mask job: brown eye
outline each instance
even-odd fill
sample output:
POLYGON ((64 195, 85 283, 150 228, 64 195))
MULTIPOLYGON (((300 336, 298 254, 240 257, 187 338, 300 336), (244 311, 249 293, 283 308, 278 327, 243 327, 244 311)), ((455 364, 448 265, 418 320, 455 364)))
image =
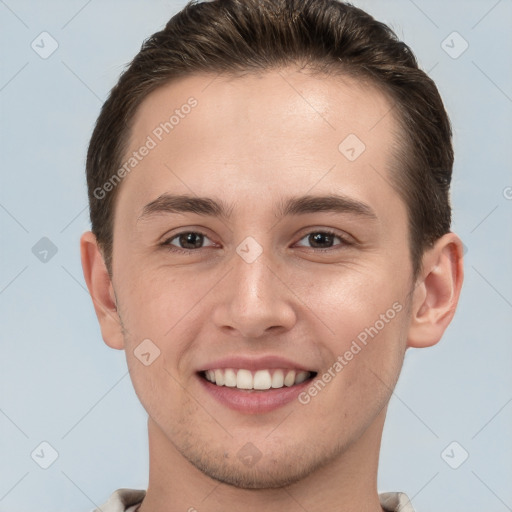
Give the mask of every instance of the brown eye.
POLYGON ((201 249, 205 239, 209 239, 205 234, 200 232, 191 231, 189 232, 185 232, 179 233, 168 239, 161 244, 172 252, 179 252, 184 253, 189 252, 193 252, 194 250, 201 249), (176 240, 176 244, 172 243, 176 240))
POLYGON ((311 245, 311 249, 324 250, 336 250, 333 247, 334 240, 337 239, 341 241, 341 244, 336 244, 343 246, 351 245, 351 243, 343 237, 331 231, 312 231, 301 239, 302 240, 306 239, 311 245))

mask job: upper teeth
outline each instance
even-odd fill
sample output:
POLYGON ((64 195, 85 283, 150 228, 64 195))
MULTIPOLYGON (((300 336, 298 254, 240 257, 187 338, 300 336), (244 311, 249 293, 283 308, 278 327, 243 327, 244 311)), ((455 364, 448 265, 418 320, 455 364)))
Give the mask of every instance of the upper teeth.
POLYGON ((235 387, 239 389, 249 389, 263 390, 273 388, 282 388, 284 385, 288 387, 305 381, 312 373, 306 371, 284 370, 280 369, 270 370, 259 370, 254 373, 246 369, 212 369, 205 371, 206 379, 219 386, 235 387))

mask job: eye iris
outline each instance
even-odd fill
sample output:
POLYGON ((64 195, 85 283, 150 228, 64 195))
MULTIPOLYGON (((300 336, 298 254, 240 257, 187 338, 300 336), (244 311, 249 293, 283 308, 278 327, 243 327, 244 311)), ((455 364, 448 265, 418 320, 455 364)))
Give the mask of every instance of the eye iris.
MULTIPOLYGON (((201 233, 193 232, 181 233, 183 234, 178 235, 178 239, 179 243, 182 247, 186 249, 195 248, 200 248, 203 242, 204 237, 201 233), (188 243, 193 247, 186 247, 188 243)), ((335 236, 334 234, 327 232, 315 232, 317 233, 312 233, 308 236, 309 240, 313 247, 316 247, 319 243, 321 247, 325 247, 325 244, 328 244, 328 247, 331 247, 335 236)))
MULTIPOLYGON (((186 244, 192 244, 192 248, 197 248, 201 246, 203 239, 203 235, 202 235, 198 233, 194 233, 190 232, 192 233, 185 233, 180 235, 179 238, 179 242, 182 246, 186 246, 186 244), (194 243, 194 238, 195 240, 196 243, 194 243)), ((191 248, 189 247, 184 247, 187 248, 191 248)))
MULTIPOLYGON (((310 241, 314 247, 316 243, 320 242, 321 246, 322 245, 322 239, 324 239, 324 244, 325 242, 325 238, 332 243, 333 235, 332 235, 328 233, 317 233, 310 235, 310 241)), ((331 245, 330 243, 329 246, 331 245)))

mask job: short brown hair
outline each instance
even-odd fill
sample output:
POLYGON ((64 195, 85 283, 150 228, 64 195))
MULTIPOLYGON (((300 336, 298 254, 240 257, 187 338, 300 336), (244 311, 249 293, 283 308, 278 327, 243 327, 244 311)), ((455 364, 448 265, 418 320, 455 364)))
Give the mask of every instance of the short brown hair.
POLYGON ((391 100, 394 115, 401 130, 394 152, 398 166, 391 173, 391 180, 407 207, 409 222, 409 241, 414 279, 420 270, 423 251, 450 230, 451 212, 449 193, 453 162, 452 135, 450 122, 435 84, 419 67, 413 52, 389 27, 353 5, 335 0, 216 0, 207 2, 191 1, 160 30, 144 42, 140 51, 120 77, 102 108, 94 129, 88 149, 86 168, 92 230, 103 253, 108 271, 112 277, 112 259, 114 208, 119 185, 100 198, 97 192, 113 175, 120 166, 129 141, 133 117, 139 105, 150 92, 176 78, 203 72, 235 75, 239 73, 258 72, 293 65, 303 66, 325 74, 346 74, 375 85, 391 100))

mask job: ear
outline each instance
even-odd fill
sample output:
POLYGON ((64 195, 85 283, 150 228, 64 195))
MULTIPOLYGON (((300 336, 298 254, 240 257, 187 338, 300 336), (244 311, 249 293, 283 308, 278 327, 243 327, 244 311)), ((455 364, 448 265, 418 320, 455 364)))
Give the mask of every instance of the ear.
POLYGON ((81 258, 83 273, 95 310, 100 326, 103 339, 108 346, 115 349, 124 349, 124 340, 120 318, 117 311, 116 301, 113 286, 105 264, 104 259, 95 236, 91 231, 86 231, 81 237, 80 242, 81 258))
POLYGON ((459 237, 451 232, 437 240, 433 247, 424 253, 422 271, 416 282, 412 300, 411 319, 408 336, 407 347, 421 348, 435 345, 440 339, 454 316, 459 298, 463 280, 463 246, 459 237))

